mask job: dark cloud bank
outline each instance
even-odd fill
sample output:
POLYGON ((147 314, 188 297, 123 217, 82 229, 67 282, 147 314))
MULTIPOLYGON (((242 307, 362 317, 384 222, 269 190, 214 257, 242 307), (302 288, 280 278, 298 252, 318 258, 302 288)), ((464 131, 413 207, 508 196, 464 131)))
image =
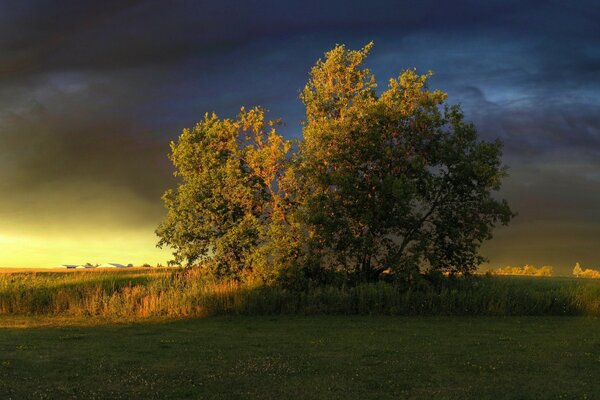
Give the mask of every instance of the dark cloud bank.
POLYGON ((474 122, 485 139, 501 138, 505 144, 505 160, 511 170, 503 192, 519 215, 510 228, 501 229, 485 250, 494 265, 526 263, 549 264, 564 272, 578 260, 589 266, 600 266, 600 132, 600 7, 596 2, 526 1, 468 1, 451 4, 437 1, 303 2, 259 1, 7 1, 0 3, 0 190, 0 230, 7 232, 56 232, 59 226, 74 232, 93 224, 112 229, 133 225, 150 232, 162 216, 161 194, 172 182, 170 166, 166 157, 169 141, 175 139, 183 127, 192 125, 208 110, 224 116, 234 115, 241 105, 262 105, 286 121, 285 135, 299 137, 303 109, 297 98, 313 62, 337 42, 356 48, 374 39, 376 46, 368 64, 382 83, 405 68, 435 71, 432 86, 449 92, 451 102, 461 103, 468 119, 474 122))

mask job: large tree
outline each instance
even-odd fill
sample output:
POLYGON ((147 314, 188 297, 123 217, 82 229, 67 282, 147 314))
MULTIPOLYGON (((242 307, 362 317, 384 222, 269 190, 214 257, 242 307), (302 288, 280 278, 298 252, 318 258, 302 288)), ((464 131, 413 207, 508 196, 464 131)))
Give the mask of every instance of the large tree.
POLYGON ((492 228, 499 223, 507 224, 512 214, 506 202, 496 200, 491 193, 499 189, 505 169, 501 164, 501 142, 481 142, 473 125, 465 122, 460 107, 446 105, 446 94, 439 91, 428 91, 426 83, 431 74, 419 75, 413 70, 406 70, 396 79, 390 79, 387 90, 377 95, 375 76, 363 65, 373 44, 352 52, 339 44, 312 68, 310 79, 300 96, 307 110, 300 153, 302 185, 300 213, 310 231, 312 256, 317 258, 321 266, 359 273, 366 279, 372 279, 385 270, 404 274, 424 269, 454 272, 472 272, 483 260, 478 250, 484 240, 491 238, 492 228))
POLYGON ((375 77, 363 64, 373 44, 355 52, 338 45, 312 68, 309 82, 300 95, 307 111, 297 152, 290 154, 291 144, 276 133, 274 121, 265 121, 263 109, 243 110, 235 120, 208 116, 192 130, 184 130, 177 143, 171 143, 171 158, 181 181, 177 188, 166 193, 164 199, 168 211, 167 218, 158 228, 159 245, 173 247, 176 262, 202 263, 221 276, 250 277, 271 281, 286 271, 305 271, 307 276, 325 271, 342 271, 371 281, 385 271, 404 277, 423 270, 471 273, 483 260, 478 248, 490 236, 495 225, 508 223, 512 215, 507 203, 493 198, 506 172, 501 163, 501 143, 481 141, 473 125, 466 122, 459 107, 447 105, 444 92, 427 90, 427 80, 431 74, 419 75, 413 70, 406 70, 390 81, 386 90, 378 95, 375 77))

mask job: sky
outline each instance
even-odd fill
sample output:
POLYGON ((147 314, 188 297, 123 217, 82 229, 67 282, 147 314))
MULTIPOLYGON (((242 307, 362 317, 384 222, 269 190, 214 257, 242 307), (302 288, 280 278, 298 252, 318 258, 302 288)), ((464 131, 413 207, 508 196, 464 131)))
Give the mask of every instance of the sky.
POLYGON ((600 267, 600 23, 600 4, 596 1, 379 1, 262 1, 2 0, 0 8, 0 267, 51 267, 69 263, 166 263, 170 252, 157 249, 154 230, 165 214, 160 195, 175 183, 167 156, 168 143, 211 111, 225 118, 236 115, 240 107, 261 105, 270 111, 269 117, 285 120, 284 136, 300 138, 303 109, 298 96, 315 61, 338 42, 357 49, 372 40, 376 43, 367 63, 382 85, 406 68, 435 72, 429 88, 447 91, 450 103, 459 103, 484 140, 501 139, 504 143, 503 161, 510 168, 500 196, 506 198, 518 215, 507 228, 500 228, 482 250, 492 266, 532 264, 553 266, 557 273, 568 273, 577 260, 585 267, 600 267))

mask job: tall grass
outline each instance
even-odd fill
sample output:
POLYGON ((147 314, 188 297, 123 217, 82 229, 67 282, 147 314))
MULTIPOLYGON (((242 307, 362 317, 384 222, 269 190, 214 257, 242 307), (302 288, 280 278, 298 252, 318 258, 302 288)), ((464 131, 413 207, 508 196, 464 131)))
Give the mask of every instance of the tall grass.
POLYGON ((178 317, 193 317, 223 314, 369 314, 392 315, 587 315, 600 316, 600 281, 567 278, 499 277, 495 276, 440 278, 435 283, 424 280, 421 284, 408 287, 384 282, 343 286, 317 286, 301 291, 293 291, 278 287, 252 286, 231 282, 212 281, 195 270, 175 270, 117 271, 112 270, 69 273, 26 273, 0 274, 0 315, 50 315, 99 316, 115 318, 140 318, 157 316, 178 317))

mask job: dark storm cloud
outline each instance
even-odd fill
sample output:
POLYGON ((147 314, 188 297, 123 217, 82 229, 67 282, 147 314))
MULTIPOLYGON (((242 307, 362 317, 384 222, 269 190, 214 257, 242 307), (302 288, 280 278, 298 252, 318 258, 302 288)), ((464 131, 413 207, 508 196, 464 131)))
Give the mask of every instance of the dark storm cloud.
MULTIPOLYGON (((355 48, 375 39, 376 45, 369 62, 381 85, 404 68, 417 67, 419 71, 435 70, 432 87, 448 91, 451 103, 459 102, 486 140, 501 138, 505 144, 505 159, 512 169, 503 191, 521 215, 498 243, 505 247, 511 233, 520 242, 531 224, 540 227, 538 247, 543 245, 545 226, 553 226, 554 238, 560 237, 559 221, 569 220, 578 227, 600 226, 600 216, 595 207, 600 195, 599 161, 600 139, 600 10, 594 1, 473 1, 453 2, 425 1, 177 1, 6 1, 0 2, 0 188, 11 195, 0 198, 0 219, 24 226, 40 220, 55 221, 107 220, 135 222, 150 230, 161 216, 160 192, 173 183, 166 154, 169 141, 175 139, 182 127, 193 125, 208 110, 226 117, 236 114, 240 106, 262 105, 287 122, 284 134, 299 137, 303 109, 297 98, 313 62, 337 42, 355 48)), ((599 228, 564 229, 564 235, 588 235, 599 228)), ((491 245, 490 254, 501 254, 491 245)))

